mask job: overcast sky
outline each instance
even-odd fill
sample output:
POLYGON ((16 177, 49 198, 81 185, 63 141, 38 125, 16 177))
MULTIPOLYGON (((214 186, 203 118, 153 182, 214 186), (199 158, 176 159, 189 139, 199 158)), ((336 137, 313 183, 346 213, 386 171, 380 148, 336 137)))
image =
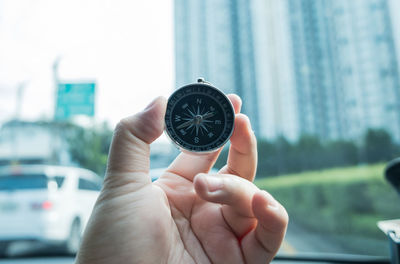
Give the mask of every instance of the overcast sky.
POLYGON ((23 96, 21 115, 22 119, 35 120, 39 118, 51 119, 54 111, 54 88, 52 74, 52 63, 60 55, 60 64, 59 73, 62 80, 94 79, 98 83, 96 98, 96 121, 107 120, 112 126, 121 118, 136 112, 143 108, 157 95, 168 95, 174 87, 173 21, 173 0, 148 0, 144 1, 114 0, 0 0, 0 123, 14 116, 16 105, 16 93, 18 85, 22 83, 26 84, 23 96))

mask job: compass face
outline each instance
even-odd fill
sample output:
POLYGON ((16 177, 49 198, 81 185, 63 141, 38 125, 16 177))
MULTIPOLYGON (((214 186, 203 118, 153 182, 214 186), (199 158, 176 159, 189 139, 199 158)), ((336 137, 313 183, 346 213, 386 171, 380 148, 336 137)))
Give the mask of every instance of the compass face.
POLYGON ((210 85, 203 83, 198 83, 185 86, 179 89, 172 94, 168 100, 167 108, 165 117, 166 131, 169 137, 180 147, 186 150, 194 152, 211 152, 223 146, 229 139, 232 134, 234 125, 234 109, 229 99, 218 89, 210 85))

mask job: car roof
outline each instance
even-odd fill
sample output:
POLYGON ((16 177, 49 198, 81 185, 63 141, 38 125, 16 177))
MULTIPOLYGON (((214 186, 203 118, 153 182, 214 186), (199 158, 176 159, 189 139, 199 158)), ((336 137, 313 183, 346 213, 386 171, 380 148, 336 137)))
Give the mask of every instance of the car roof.
POLYGON ((97 174, 89 170, 77 167, 64 166, 52 165, 36 164, 34 165, 14 165, 0 166, 0 177, 3 175, 18 174, 22 174, 26 173, 33 174, 37 174, 52 175, 57 174, 64 175, 70 172, 76 172, 81 174, 90 175, 100 178, 97 174))

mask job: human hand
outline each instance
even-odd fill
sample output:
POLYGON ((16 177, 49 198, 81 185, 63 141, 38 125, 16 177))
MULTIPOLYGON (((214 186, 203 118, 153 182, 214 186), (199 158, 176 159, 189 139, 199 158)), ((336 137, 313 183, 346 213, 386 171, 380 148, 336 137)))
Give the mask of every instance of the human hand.
POLYGON ((216 174, 207 174, 215 163, 220 151, 204 155, 193 155, 182 152, 160 178, 152 183, 148 174, 150 165, 150 144, 163 133, 166 105, 166 98, 158 97, 143 111, 135 115, 124 119, 118 124, 112 141, 104 185, 86 228, 76 262, 81 264, 96 263, 269 263, 278 250, 285 234, 288 218, 286 211, 270 194, 257 188, 253 183, 257 165, 257 149, 256 140, 248 118, 240 112, 241 103, 240 98, 234 95, 228 95, 235 108, 236 115, 234 132, 232 136, 227 165, 216 174))

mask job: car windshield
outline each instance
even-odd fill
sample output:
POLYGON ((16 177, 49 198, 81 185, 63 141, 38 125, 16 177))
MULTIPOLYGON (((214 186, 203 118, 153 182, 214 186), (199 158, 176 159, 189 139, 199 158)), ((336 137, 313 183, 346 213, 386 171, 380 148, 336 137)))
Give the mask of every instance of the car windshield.
POLYGON ((22 175, 0 176, 0 191, 26 190, 41 189, 46 189, 47 187, 48 180, 46 176, 44 175, 37 174, 27 175, 22 175))
MULTIPOLYGON (((37 238, 53 246, 54 241, 65 243, 74 224, 73 210, 90 213, 101 186, 97 180, 84 187, 79 178, 84 175, 104 177, 114 129, 120 120, 142 110, 157 96, 168 97, 179 88, 195 82, 200 78, 227 94, 238 94, 242 101, 241 112, 248 116, 257 139, 258 163, 255 184, 270 193, 287 209, 290 219, 286 237, 278 254, 294 255, 307 252, 323 254, 334 253, 389 256, 387 237, 377 227, 377 221, 400 218, 400 202, 398 194, 384 178, 385 165, 400 154, 400 0, 189 0, 138 1, 62 0, 56 1, 0 0, 0 167, 27 166, 47 166, 57 172, 54 181, 26 169, 27 175, 0 176, 0 191, 43 189, 52 184, 68 189, 55 197, 28 199, 25 208, 12 192, 2 192, 0 198, 0 219, 9 219, 3 223, 17 223, 21 218, 32 224, 32 230, 45 230, 37 238), (64 227, 51 225, 50 221, 34 225, 31 219, 39 219, 34 213, 53 212, 54 219, 67 219, 64 227), (68 201, 81 193, 93 196, 88 201, 60 205, 59 200, 68 201), (52 237, 55 229, 62 231, 52 237)), ((173 115, 174 122, 181 122, 176 130, 196 145, 203 136, 211 143, 215 134, 195 123, 205 120, 215 126, 225 125, 213 110, 190 108, 186 115, 173 115)), ((151 179, 155 182, 180 152, 181 142, 165 133, 151 145, 151 179)), ((6 243, 8 257, 31 256, 36 248, 33 244, 26 252, 18 246, 7 244, 10 237, 20 238, 25 226, 0 227, 0 244, 6 243)), ((227 142, 213 168, 215 173, 226 165, 230 144, 227 142)), ((82 230, 89 216, 77 220, 82 230)), ((28 231, 23 235, 27 237, 40 231, 28 231)), ((47 253, 55 253, 49 246, 47 253)), ((142 126, 150 129, 147 122, 142 126)))

